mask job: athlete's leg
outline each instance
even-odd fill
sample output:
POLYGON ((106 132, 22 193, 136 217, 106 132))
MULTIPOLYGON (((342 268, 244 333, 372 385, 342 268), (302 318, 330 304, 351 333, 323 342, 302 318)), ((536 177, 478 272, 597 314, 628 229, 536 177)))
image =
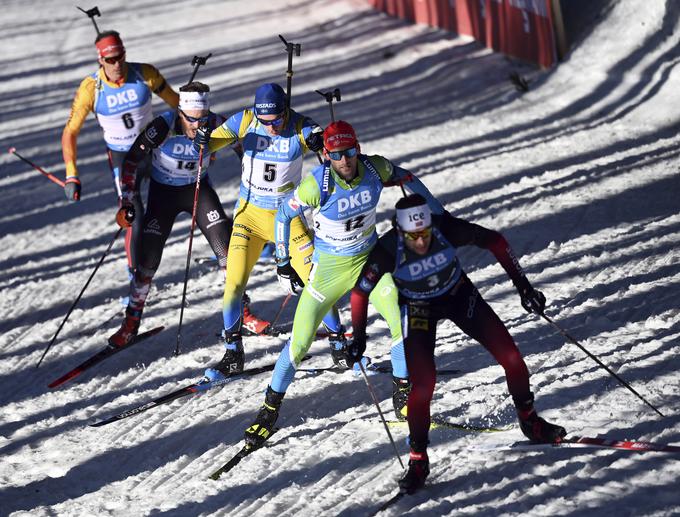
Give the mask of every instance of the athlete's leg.
MULTIPOLYGON (((137 168, 135 191, 132 201, 136 216, 131 226, 125 230, 125 247, 127 258, 129 271, 133 271, 137 268, 139 249, 141 245, 144 208, 140 193, 142 180, 148 176, 147 170, 149 166, 149 161, 144 161, 137 168)), ((117 197, 120 199, 121 193, 121 188, 120 181, 123 161, 127 153, 125 152, 108 150, 108 155, 109 163, 115 184, 117 197)))
MULTIPOLYGON (((291 264, 303 281, 307 282, 312 266, 313 244, 305 226, 299 217, 294 219, 291 223, 289 247, 289 251, 291 258, 291 264)), ((331 333, 345 332, 341 324, 338 308, 333 304, 324 315, 322 321, 326 329, 331 333)))
POLYGON ((427 446, 430 421, 430 404, 436 381, 436 368, 434 358, 434 351, 436 335, 436 319, 431 317, 427 302, 421 303, 412 301, 402 306, 404 331, 404 344, 406 359, 412 387, 408 399, 408 409, 407 416, 409 427, 411 444, 417 444, 422 448, 427 446))
POLYGON ((404 379, 408 377, 408 371, 405 359, 400 312, 398 301, 398 291, 390 274, 384 274, 369 296, 369 300, 387 323, 391 334, 391 361, 393 372, 393 376, 404 379))
POLYGON ((128 310, 133 310, 141 314, 150 286, 152 279, 160 264, 165 243, 171 231, 176 217, 182 210, 182 193, 180 188, 167 186, 151 181, 149 192, 149 198, 148 209, 142 218, 142 237, 139 251, 138 264, 131 285, 128 310))
POLYGON ((196 221, 199 228, 208 241, 219 262, 220 268, 224 271, 226 267, 228 246, 230 237, 232 230, 232 220, 226 216, 217 194, 210 183, 206 182, 207 184, 201 186, 199 193, 199 197, 197 209, 196 221))
POLYGON ((165 187, 152 181, 150 188, 150 197, 149 209, 143 218, 143 236, 139 250, 139 261, 133 277, 130 282, 130 288, 125 319, 119 330, 109 338, 109 342, 116 346, 122 346, 128 343, 137 334, 146 299, 148 295, 153 277, 160 263, 164 245, 171 230, 176 216, 180 211, 181 198, 177 197, 177 189, 173 187, 165 187))
MULTIPOLYGON (((223 314, 224 328, 227 333, 239 332, 241 325, 242 303, 243 294, 250 274, 268 238, 267 225, 273 226, 273 213, 249 204, 237 210, 231 234, 227 256, 227 269, 223 300, 223 314)), ((240 204, 244 204, 243 199, 240 204)))
POLYGON ((353 257, 345 257, 326 254, 316 251, 314 260, 314 264, 307 283, 301 295, 295 314, 291 338, 284 348, 279 357, 272 380, 271 386, 274 391, 284 393, 292 381, 295 374, 295 370, 309 349, 314 339, 318 327, 324 315, 355 283, 366 259, 366 254, 353 257))
POLYGON ((485 301, 470 280, 464 276, 450 301, 447 314, 454 323, 465 333, 482 344, 505 370, 507 386, 516 406, 520 407, 530 400, 533 401, 533 396, 530 390, 528 369, 516 344, 503 323, 493 310, 485 301))

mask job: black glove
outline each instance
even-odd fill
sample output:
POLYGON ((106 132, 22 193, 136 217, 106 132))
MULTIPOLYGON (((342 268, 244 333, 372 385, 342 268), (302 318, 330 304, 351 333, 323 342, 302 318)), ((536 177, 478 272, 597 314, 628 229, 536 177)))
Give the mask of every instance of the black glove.
POLYGON ((542 292, 533 288, 530 285, 520 290, 521 303, 525 310, 530 313, 543 314, 546 303, 546 299, 542 292))
POLYGON ((193 148, 197 151, 195 152, 200 152, 200 147, 207 147, 210 140, 212 130, 208 126, 199 127, 196 131, 196 134, 193 140, 193 148))
POLYGON ((319 152, 323 149, 324 145, 323 138, 323 132, 322 127, 316 126, 305 140, 308 148, 313 152, 319 152))
POLYGON ((119 226, 124 229, 131 227, 132 223, 135 218, 136 212, 133 205, 127 200, 122 200, 121 205, 116 215, 116 221, 119 226))
POLYGON ((72 202, 80 200, 81 187, 81 183, 77 177, 68 177, 65 182, 64 189, 65 194, 67 199, 72 202))
POLYGON ((288 293, 295 295, 297 294, 297 288, 302 289, 304 288, 304 284, 298 274, 292 266, 289 260, 282 264, 277 264, 277 276, 279 283, 284 290, 288 293))
POLYGON ((355 362, 359 361, 364 354, 366 347, 366 338, 354 337, 348 346, 351 355, 355 362))

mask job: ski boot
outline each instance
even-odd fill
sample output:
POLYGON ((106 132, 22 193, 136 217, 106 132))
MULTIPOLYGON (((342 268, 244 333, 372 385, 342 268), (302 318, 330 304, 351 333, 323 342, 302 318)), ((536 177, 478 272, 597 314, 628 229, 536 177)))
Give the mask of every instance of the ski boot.
POLYGON ((412 443, 411 447, 407 473, 399 480, 400 491, 408 494, 412 494, 424 486, 426 478, 429 474, 429 461, 426 449, 426 445, 412 443))
POLYGON ((137 311, 133 310, 128 307, 126 310, 125 318, 120 328, 113 335, 109 337, 108 341, 111 346, 118 347, 122 347, 130 343, 137 335, 140 324, 142 311, 137 311))
POLYGON ((550 423, 538 416, 534 408, 532 406, 530 409, 522 410, 518 410, 518 416, 521 430, 526 437, 532 442, 537 443, 560 443, 567 433, 565 429, 558 425, 550 423))
POLYGON ((208 368, 205 372, 205 377, 211 382, 222 380, 231 375, 237 374, 242 372, 244 368, 244 361, 245 357, 242 343, 241 334, 238 332, 227 333, 223 328, 220 340, 225 348, 225 353, 222 359, 213 368, 208 368))
POLYGON ((254 423, 246 430, 244 434, 246 445, 251 448, 259 448, 269 437, 273 433, 275 424, 279 414, 279 410, 285 393, 280 393, 275 391, 268 385, 265 396, 265 401, 259 411, 254 423))
POLYGON ((393 406, 396 416, 399 421, 405 421, 407 417, 407 407, 408 397, 412 387, 409 379, 396 377, 392 376, 392 381, 393 380, 392 395, 393 406))
POLYGON ((242 330, 245 335, 257 335, 266 334, 270 326, 270 322, 260 319, 249 310, 250 298, 244 292, 243 299, 242 330))

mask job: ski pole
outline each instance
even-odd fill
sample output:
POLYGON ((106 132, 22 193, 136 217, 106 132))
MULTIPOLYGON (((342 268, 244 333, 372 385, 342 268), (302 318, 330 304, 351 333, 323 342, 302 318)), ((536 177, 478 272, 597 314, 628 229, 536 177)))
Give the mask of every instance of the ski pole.
POLYGON ((178 329, 174 354, 175 356, 179 356, 181 337, 181 333, 186 296, 192 249, 193 238, 196 222, 196 216, 199 192, 200 188, 200 182, 203 166, 204 146, 201 146, 199 154, 198 169, 194 198, 190 231, 188 249, 185 270, 184 282, 181 303, 178 329))
POLYGON ((559 326, 556 322, 543 313, 539 315, 546 320, 551 325, 561 334, 570 341, 577 346, 592 359, 618 381, 646 404, 656 412, 659 416, 664 417, 664 415, 653 405, 649 402, 634 389, 625 381, 608 367, 599 359, 590 352, 566 331, 559 326))
POLYGON ((101 16, 97 6, 88 10, 85 10, 80 7, 76 6, 79 10, 86 14, 91 20, 98 35, 100 34, 97 24, 94 18, 96 16, 101 16))
POLYGON ((333 99, 335 98, 338 102, 341 101, 341 93, 339 88, 335 88, 332 92, 323 92, 319 90, 314 91, 324 97, 329 106, 331 122, 335 122, 334 112, 333 107, 333 99))
POLYGON ((65 185, 65 183, 50 173, 46 171, 28 159, 19 154, 14 147, 10 147, 8 151, 9 153, 13 154, 23 161, 25 162, 52 181, 63 188, 65 185))
POLYGON ((294 73, 292 68, 293 58, 293 54, 300 57, 301 51, 301 44, 295 44, 287 42, 283 36, 279 34, 279 37, 285 46, 288 57, 288 67, 286 72, 287 82, 287 91, 286 96, 287 108, 290 108, 291 104, 291 96, 292 78, 294 73))
POLYGON ((280 317, 285 307, 293 295, 289 292, 284 299, 275 316, 268 328, 269 328, 270 332, 273 332, 274 330, 275 325, 280 317))
POLYGON ((369 380, 366 372, 362 362, 359 359, 358 363, 367 387, 371 397, 377 409, 385 429, 395 453, 396 456, 403 470, 405 470, 405 467, 401 458, 383 413, 382 412, 379 403, 369 380))
POLYGON ((119 228, 110 242, 104 253, 79 294, 69 309, 65 317, 58 328, 55 334, 46 348, 36 366, 37 369, 54 343, 61 330, 84 293, 88 286, 111 249, 114 243, 123 229, 119 228))
POLYGON ((194 67, 190 78, 187 84, 191 83, 194 79, 200 66, 205 65, 207 61, 212 55, 210 52, 207 56, 194 56, 190 64, 194 67))

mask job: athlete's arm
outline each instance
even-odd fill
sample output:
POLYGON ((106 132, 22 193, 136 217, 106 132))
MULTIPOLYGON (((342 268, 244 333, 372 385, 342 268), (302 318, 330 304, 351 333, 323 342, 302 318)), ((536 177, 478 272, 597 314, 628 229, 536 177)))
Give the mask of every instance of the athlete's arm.
POLYGON ((148 64, 141 64, 141 73, 146 83, 154 94, 158 95, 163 100, 174 109, 178 108, 179 100, 179 96, 167 82, 159 70, 152 65, 148 64))
POLYGON ((95 80, 88 76, 80 84, 73 101, 70 114, 62 133, 62 151, 63 157, 66 167, 66 178, 78 176, 76 163, 77 157, 77 137, 88 115, 94 108, 94 96, 95 80))
POLYGON ((440 226, 440 230, 448 241, 455 246, 472 245, 490 251, 506 272, 515 286, 520 292, 530 285, 515 253, 506 239, 501 233, 450 215, 447 213, 442 216, 442 222, 440 226))
POLYGON ((402 185, 409 194, 419 194, 423 196, 433 214, 441 214, 446 211, 441 203, 434 197, 426 186, 411 172, 399 166, 394 166, 391 181, 396 185, 402 185))
POLYGON ((131 195, 134 191, 137 166, 154 149, 160 146, 166 138, 170 129, 168 124, 163 116, 159 116, 151 121, 137 138, 125 156, 122 167, 121 186, 124 195, 131 195))
POLYGON ((366 327, 369 296, 384 274, 393 269, 395 260, 394 253, 389 251, 384 245, 387 241, 384 235, 378 242, 369 255, 350 297, 352 325, 355 342, 365 343, 366 339, 366 327))
POLYGON ((245 136, 248 127, 254 115, 251 110, 244 110, 231 116, 211 133, 208 148, 211 153, 224 147, 235 143, 245 136))
POLYGON ((319 206, 320 200, 320 193, 317 182, 311 174, 305 178, 298 186, 293 193, 289 194, 279 208, 276 215, 275 222, 276 256, 277 263, 284 264, 289 260, 289 250, 290 228, 291 221, 298 216, 302 216, 303 211, 309 207, 313 208, 319 206))

